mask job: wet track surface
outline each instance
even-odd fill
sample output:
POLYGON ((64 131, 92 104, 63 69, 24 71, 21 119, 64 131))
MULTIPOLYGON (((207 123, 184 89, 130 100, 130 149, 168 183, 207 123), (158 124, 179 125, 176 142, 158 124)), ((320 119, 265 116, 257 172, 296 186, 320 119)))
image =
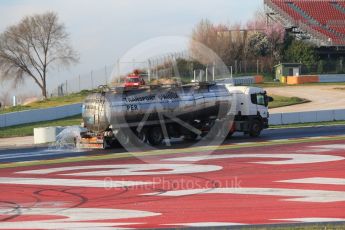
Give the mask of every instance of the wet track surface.
MULTIPOLYGON (((231 138, 224 141, 224 144, 240 143, 247 142, 256 142, 273 140, 297 138, 304 138, 322 136, 342 135, 345 134, 345 125, 339 125, 335 126, 306 127, 300 128, 276 129, 268 129, 263 131, 261 137, 257 138, 251 138, 242 134, 236 134, 231 138)), ((108 152, 115 153, 119 153, 127 151, 121 147, 119 147, 109 150, 94 150, 84 151, 80 152, 71 150, 57 150, 52 148, 42 147, 43 148, 4 149, 0 149, 0 163, 14 162, 27 161, 40 160, 53 159, 67 157, 74 157, 90 155, 95 154, 103 154, 108 152)), ((161 149, 174 148, 185 148, 189 145, 182 141, 175 141, 171 147, 164 146, 160 146, 161 149)))
POLYGON ((160 151, 140 153, 134 157, 121 148, 80 152, 56 150, 47 148, 33 148, 0 150, 0 229, 96 229, 151 228, 242 226, 277 224, 328 222, 345 222, 345 126, 265 130, 260 138, 253 139, 246 136, 236 135, 209 153, 210 146, 203 146, 187 148, 188 144, 177 140, 171 147, 162 146, 160 151))

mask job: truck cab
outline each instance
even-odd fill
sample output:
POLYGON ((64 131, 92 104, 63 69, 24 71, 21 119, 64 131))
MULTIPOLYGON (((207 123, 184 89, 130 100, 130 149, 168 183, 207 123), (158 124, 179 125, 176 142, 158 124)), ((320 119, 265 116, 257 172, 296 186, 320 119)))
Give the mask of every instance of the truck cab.
POLYGON ((274 100, 267 95, 266 91, 261 88, 257 87, 239 86, 227 86, 228 89, 232 94, 235 99, 236 106, 235 113, 233 132, 237 131, 242 132, 251 136, 255 137, 259 136, 263 128, 268 128, 268 120, 269 116, 268 107, 268 103, 274 100))

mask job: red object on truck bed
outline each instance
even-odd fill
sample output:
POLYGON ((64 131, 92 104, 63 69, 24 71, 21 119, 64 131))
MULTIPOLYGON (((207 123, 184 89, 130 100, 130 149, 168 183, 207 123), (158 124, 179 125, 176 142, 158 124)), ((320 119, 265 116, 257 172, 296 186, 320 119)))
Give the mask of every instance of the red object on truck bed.
POLYGON ((144 80, 139 74, 135 73, 129 75, 125 78, 124 85, 126 87, 139 87, 143 85, 145 85, 145 81, 144 80))

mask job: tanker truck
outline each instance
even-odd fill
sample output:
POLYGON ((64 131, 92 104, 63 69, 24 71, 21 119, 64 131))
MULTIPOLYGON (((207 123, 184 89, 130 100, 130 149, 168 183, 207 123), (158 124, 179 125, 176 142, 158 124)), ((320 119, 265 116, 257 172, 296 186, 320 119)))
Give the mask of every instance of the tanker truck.
POLYGON ((83 124, 87 131, 82 132, 77 144, 81 147, 90 148, 108 148, 118 141, 124 146, 134 139, 138 140, 137 144, 144 143, 152 146, 161 144, 164 140, 174 138, 182 138, 186 140, 194 140, 198 138, 208 138, 229 137, 235 132, 242 132, 253 137, 258 137, 263 129, 268 128, 268 102, 274 100, 261 88, 256 87, 238 86, 214 82, 202 82, 193 84, 160 86, 148 86, 132 89, 118 87, 112 89, 104 88, 98 93, 93 93, 86 98, 82 107, 83 124))

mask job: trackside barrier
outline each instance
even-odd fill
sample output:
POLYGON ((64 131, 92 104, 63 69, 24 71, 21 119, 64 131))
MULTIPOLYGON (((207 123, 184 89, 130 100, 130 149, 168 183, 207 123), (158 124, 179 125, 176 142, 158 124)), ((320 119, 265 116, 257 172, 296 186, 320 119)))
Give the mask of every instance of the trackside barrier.
POLYGON ((328 83, 345 82, 345 74, 329 74, 325 75, 319 75, 319 82, 327 83, 328 81, 328 83))
POLYGON ((254 83, 254 77, 250 77, 252 76, 248 77, 241 77, 233 78, 233 81, 235 85, 250 85, 254 83))
POLYGON ((270 114, 269 123, 271 125, 282 125, 287 124, 304 123, 315 122, 332 121, 336 121, 345 120, 345 109, 338 109, 336 110, 330 110, 312 111, 304 112, 284 113, 280 113, 270 114))
POLYGON ((319 76, 313 75, 302 75, 300 76, 287 76, 287 78, 286 83, 290 85, 299 84, 310 83, 314 83, 319 82, 319 76))
POLYGON ((345 82, 345 74, 327 74, 323 75, 310 75, 290 76, 282 76, 280 80, 282 83, 286 83, 290 85, 302 84, 307 83, 315 83, 319 82, 324 83, 330 83, 345 82))
POLYGON ((69 105, 54 107, 43 109, 39 109, 31 110, 16 112, 1 114, 0 117, 0 128, 5 127, 29 123, 45 121, 54 120, 63 118, 76 115, 81 114, 82 110, 82 103, 78 103, 69 105))
POLYGON ((265 80, 264 79, 262 75, 258 75, 254 76, 248 76, 238 77, 234 77, 233 80, 235 85, 250 85, 256 83, 261 83, 265 80))

